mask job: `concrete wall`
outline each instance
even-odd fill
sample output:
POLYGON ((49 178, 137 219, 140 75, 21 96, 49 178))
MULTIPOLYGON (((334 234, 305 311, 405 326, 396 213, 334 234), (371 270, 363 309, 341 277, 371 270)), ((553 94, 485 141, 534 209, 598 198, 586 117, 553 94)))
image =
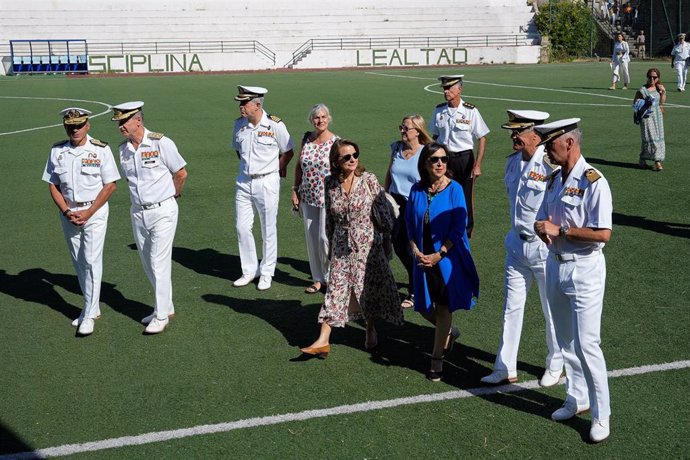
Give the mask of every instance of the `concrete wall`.
MULTIPOLYGON (((6 55, 10 39, 49 39, 86 38, 90 46, 108 43, 136 43, 220 40, 256 40, 275 53, 277 62, 268 66, 281 67, 291 59, 293 51, 310 39, 350 37, 400 37, 495 36, 535 32, 532 9, 525 0, 487 0, 480 2, 473 0, 429 0, 423 3, 410 0, 310 0, 249 2, 244 0, 166 0, 160 1, 122 0, 115 2, 94 0, 84 3, 55 0, 24 0, 19 2, 3 1, 0 5, 0 53, 6 55)), ((306 56, 298 67, 332 66, 334 58, 306 56)), ((245 51, 246 69, 266 68, 266 59, 245 51)), ((507 50, 505 59, 500 57, 491 60, 510 63, 515 50, 507 50)), ((234 55, 226 61, 236 63, 238 55, 234 55)), ((319 55, 330 53, 320 50, 319 55)))

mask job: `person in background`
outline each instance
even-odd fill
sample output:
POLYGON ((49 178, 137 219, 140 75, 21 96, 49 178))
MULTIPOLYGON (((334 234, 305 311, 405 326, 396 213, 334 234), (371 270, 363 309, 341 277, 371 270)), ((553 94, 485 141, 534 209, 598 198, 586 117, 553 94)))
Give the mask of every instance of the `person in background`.
POLYGON ((384 184, 384 189, 389 192, 399 206, 400 214, 396 220, 392 234, 394 251, 407 271, 408 275, 408 294, 401 304, 402 308, 412 308, 414 304, 414 297, 412 285, 413 258, 411 254, 405 219, 405 211, 411 187, 419 180, 418 163, 419 155, 424 145, 429 144, 432 140, 425 127, 425 122, 422 116, 417 113, 403 118, 399 127, 401 139, 392 143, 390 153, 390 160, 384 184))
POLYGON ((609 90, 616 90, 616 83, 622 79, 624 84, 622 89, 627 90, 630 80, 628 66, 630 60, 629 47, 622 32, 616 34, 616 42, 614 46, 612 60, 612 82, 609 90))
POLYGON ((328 236, 331 262, 325 300, 317 319, 321 325, 319 337, 309 346, 299 349, 305 354, 326 358, 330 351, 330 335, 334 327, 344 327, 348 321, 362 319, 366 320, 365 349, 372 350, 379 344, 375 323, 376 318, 398 325, 402 324, 403 317, 396 285, 384 250, 382 234, 392 230, 394 220, 390 206, 375 175, 367 173, 359 161, 360 151, 358 145, 351 140, 339 139, 334 142, 329 155, 331 175, 326 178, 326 210, 327 214, 326 231, 328 236), (376 223, 373 214, 378 214, 380 222, 376 223))
POLYGON ((671 51, 672 61, 671 67, 676 70, 677 80, 677 91, 681 92, 685 91, 688 68, 688 62, 690 59, 690 44, 686 42, 686 33, 681 33, 676 36, 678 41, 671 51))
POLYGON ((326 218, 325 199, 325 177, 330 174, 329 155, 332 145, 338 137, 330 131, 329 126, 332 120, 329 108, 323 104, 316 104, 310 110, 308 118, 314 129, 304 134, 299 158, 295 166, 294 184, 292 188, 292 201, 293 209, 298 210, 303 219, 309 263, 313 283, 304 290, 308 294, 314 294, 320 291, 328 278, 328 269, 329 265, 328 254, 329 245, 325 227, 326 218))
POLYGON ((443 360, 450 352, 460 330, 452 326, 452 313, 457 310, 467 310, 472 309, 479 294, 479 278, 471 255, 467 231, 467 208, 462 187, 451 179, 447 166, 450 158, 443 146, 434 142, 423 147, 418 163, 420 181, 412 187, 405 214, 409 241, 415 261, 413 276, 413 284, 415 304, 414 308, 435 326, 433 346, 430 367, 426 377, 433 382, 440 381, 443 376, 443 360))
POLYGON ((663 170, 663 162, 665 159, 665 140, 663 118, 663 108, 666 101, 666 91, 665 87, 661 81, 661 74, 658 68, 650 68, 647 72, 647 82, 635 93, 634 103, 641 99, 651 98, 653 100, 648 116, 641 118, 640 122, 641 136, 641 148, 639 160, 639 167, 643 169, 649 168, 647 161, 654 161, 654 171, 659 171, 663 170))
POLYGON ((551 175, 534 227, 536 234, 547 244, 550 253, 546 265, 547 296, 552 314, 557 340, 563 354, 566 371, 566 400, 562 407, 552 413, 552 419, 558 421, 567 420, 591 408, 590 440, 598 443, 610 435, 609 419, 611 412, 606 364, 601 347, 601 324, 606 274, 606 263, 602 249, 611 238, 613 206, 609 184, 599 171, 590 167, 581 153, 581 132, 578 126, 579 118, 558 121, 534 127, 541 137, 550 160, 562 167, 551 175))
POLYGON ((471 237, 474 226, 474 215, 473 198, 474 182, 482 173, 481 167, 486 147, 486 136, 490 131, 476 106, 462 100, 463 84, 464 75, 445 75, 439 77, 446 102, 441 104, 437 105, 429 122, 429 131, 437 142, 443 146, 449 158, 448 168, 451 172, 452 178, 462 186, 466 202, 468 216, 467 231, 468 237, 471 237), (476 161, 474 155, 474 141, 477 142, 476 161))
POLYGON ((134 238, 143 267, 154 292, 155 300, 153 313, 143 318, 141 322, 146 325, 145 334, 155 334, 163 332, 169 324, 169 318, 176 316, 172 295, 172 247, 178 221, 179 210, 177 201, 181 196, 187 176, 186 164, 173 141, 162 133, 150 132, 143 124, 143 101, 135 101, 114 106, 112 120, 117 122, 119 131, 125 138, 119 147, 121 169, 128 183, 131 201, 130 211, 134 238))
POLYGON ((536 280, 545 322, 547 353, 545 371, 539 382, 542 387, 550 387, 558 383, 563 370, 563 358, 555 336, 555 332, 546 294, 546 266, 547 246, 535 235, 533 227, 537 211, 541 205, 548 180, 554 169, 547 159, 543 146, 538 146, 542 139, 534 130, 535 126, 541 125, 549 117, 549 113, 531 110, 508 110, 509 121, 501 127, 510 130, 514 153, 508 157, 505 170, 505 182, 511 210, 511 229, 505 237, 506 254, 504 284, 503 327, 493 372, 480 380, 485 383, 498 384, 517 381, 517 358, 527 297, 532 281, 536 280))
POLYGON ((90 111, 81 108, 71 107, 61 111, 63 125, 69 139, 53 144, 42 178, 48 184, 51 197, 61 214, 60 222, 84 299, 82 314, 71 323, 77 328, 78 335, 86 336, 94 333, 94 320, 100 317, 100 307, 99 303, 102 275, 102 261, 109 211, 108 200, 116 188, 116 182, 120 177, 110 147, 105 143, 88 135, 91 125, 89 119, 90 111))
POLYGON ((636 38, 635 43, 637 47, 638 52, 638 56, 641 60, 646 58, 646 38, 644 34, 644 30, 640 30, 640 32, 636 38))

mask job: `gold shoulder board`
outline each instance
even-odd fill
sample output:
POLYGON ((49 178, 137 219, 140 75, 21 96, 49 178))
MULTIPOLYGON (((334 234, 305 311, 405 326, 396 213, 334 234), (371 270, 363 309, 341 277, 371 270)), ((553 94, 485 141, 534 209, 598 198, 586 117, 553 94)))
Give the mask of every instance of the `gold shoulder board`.
POLYGON ((148 135, 149 140, 150 139, 159 140, 165 135, 163 133, 151 132, 148 135))
POLYGON ((105 147, 109 144, 106 142, 102 141, 98 139, 91 139, 90 142, 94 145, 101 147, 105 147))
POLYGON ((467 102, 463 102, 463 106, 467 107, 468 108, 473 109, 477 107, 473 104, 467 102))
POLYGON ((276 116, 271 114, 270 116, 269 114, 269 118, 275 122, 278 123, 282 121, 280 117, 276 116))
POLYGON ((559 166, 553 163, 552 163, 547 154, 544 154, 542 161, 546 164, 553 168, 557 168, 559 166))
POLYGON ((54 143, 52 147, 57 147, 67 143, 70 140, 62 140, 55 143, 54 143))
POLYGON ((586 178, 592 183, 596 182, 597 180, 601 178, 601 175, 594 169, 587 169, 585 173, 586 178))

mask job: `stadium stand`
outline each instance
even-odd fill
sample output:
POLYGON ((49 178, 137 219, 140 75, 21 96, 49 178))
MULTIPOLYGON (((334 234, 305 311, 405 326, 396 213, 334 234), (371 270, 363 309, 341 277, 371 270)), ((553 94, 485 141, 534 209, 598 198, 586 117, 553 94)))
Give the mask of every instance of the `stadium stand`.
MULTIPOLYGON (((66 24, 78 24, 78 37, 88 41, 89 55, 191 53, 240 53, 257 56, 245 60, 244 69, 284 67, 339 67, 334 64, 343 60, 332 45, 324 46, 323 41, 344 40, 352 45, 350 49, 375 49, 376 41, 413 39, 416 43, 423 39, 455 40, 460 47, 522 47, 538 49, 539 39, 533 20, 534 12, 525 0, 457 0, 453 2, 430 0, 422 4, 408 0, 351 1, 317 0, 248 2, 244 0, 229 3, 218 0, 199 1, 169 0, 163 8, 157 3, 134 0, 120 0, 115 7, 107 3, 93 2, 86 7, 82 4, 47 0, 26 0, 21 2, 3 2, 0 6, 0 43, 2 54, 8 56, 4 47, 11 40, 25 39, 44 40, 64 39, 66 24), (372 39, 374 45, 353 44, 356 39, 372 39), (204 46, 213 50, 195 51, 204 46), (168 51, 157 50, 159 46, 167 47, 168 51)), ((517 53, 513 50, 505 53, 494 53, 484 59, 493 62, 537 61, 538 51, 517 53)), ((171 59, 167 58, 156 66, 167 71, 171 59)), ((123 70, 137 64, 122 61, 123 70)))

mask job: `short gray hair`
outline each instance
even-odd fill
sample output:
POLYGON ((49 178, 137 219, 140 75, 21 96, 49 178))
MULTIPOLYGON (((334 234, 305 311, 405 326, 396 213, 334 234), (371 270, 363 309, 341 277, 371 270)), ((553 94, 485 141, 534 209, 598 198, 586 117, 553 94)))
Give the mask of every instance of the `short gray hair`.
POLYGON ((581 145, 582 137, 582 132, 580 128, 577 128, 573 130, 565 134, 565 135, 574 139, 576 143, 576 144, 581 145))
POLYGON ((332 117, 329 109, 326 105, 322 103, 318 103, 313 106, 310 110, 308 116, 308 121, 310 124, 313 118, 317 113, 321 111, 325 113, 328 119, 329 123, 332 122, 332 117))

